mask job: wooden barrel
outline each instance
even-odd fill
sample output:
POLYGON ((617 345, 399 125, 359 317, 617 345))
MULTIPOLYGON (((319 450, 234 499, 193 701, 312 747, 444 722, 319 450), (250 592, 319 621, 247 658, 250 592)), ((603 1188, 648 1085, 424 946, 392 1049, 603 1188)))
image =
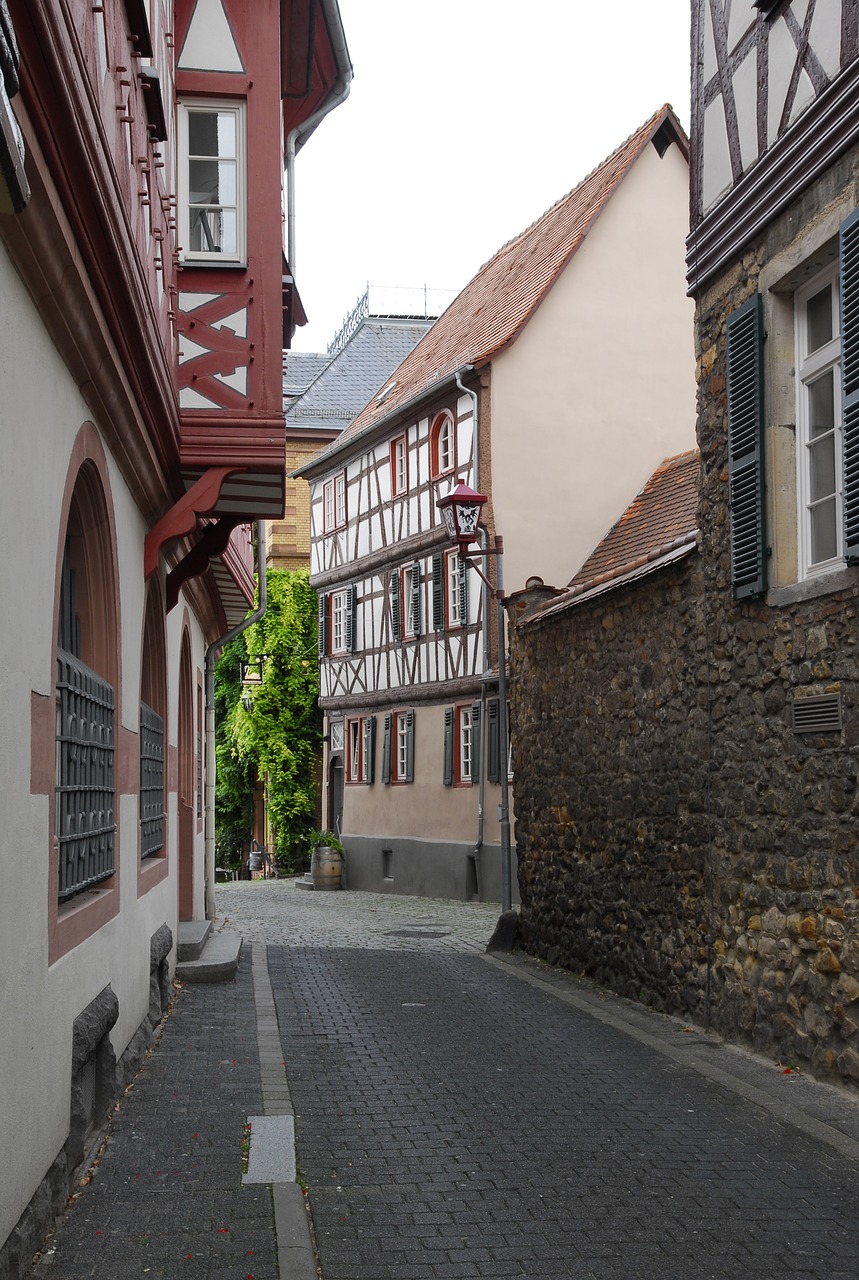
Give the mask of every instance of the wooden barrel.
POLYGON ((327 846, 318 846, 313 849, 311 860, 311 874, 314 890, 337 890, 342 888, 342 859, 340 853, 327 846))

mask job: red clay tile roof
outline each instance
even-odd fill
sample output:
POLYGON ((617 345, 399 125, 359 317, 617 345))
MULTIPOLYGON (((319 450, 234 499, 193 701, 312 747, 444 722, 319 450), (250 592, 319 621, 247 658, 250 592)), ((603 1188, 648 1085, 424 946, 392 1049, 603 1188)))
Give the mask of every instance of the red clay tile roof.
POLYGON ((506 244, 485 264, 393 374, 396 385, 380 406, 374 398, 340 437, 332 452, 348 439, 386 417, 436 383, 468 365, 481 366, 514 340, 518 335, 585 238, 599 214, 624 177, 661 128, 688 154, 688 141, 671 107, 665 105, 573 190, 520 235, 506 244))
POLYGON ((595 549, 569 584, 570 588, 582 591, 599 583, 616 578, 643 564, 661 557, 675 547, 693 541, 697 528, 699 453, 695 450, 664 460, 632 503, 595 549))

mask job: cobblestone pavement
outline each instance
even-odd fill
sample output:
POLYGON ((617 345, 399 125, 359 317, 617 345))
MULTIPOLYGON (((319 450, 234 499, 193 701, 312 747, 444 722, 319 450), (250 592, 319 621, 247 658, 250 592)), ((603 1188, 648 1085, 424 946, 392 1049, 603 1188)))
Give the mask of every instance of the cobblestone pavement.
POLYGON ((235 982, 208 986, 189 986, 182 989, 155 1048, 114 1114, 111 1135, 88 1184, 83 1187, 56 1235, 47 1243, 32 1280, 121 1280, 130 1277, 159 1280, 276 1280, 278 1274, 269 1187, 241 1185, 242 1142, 246 1117, 260 1111, 260 1079, 249 947, 243 947, 241 966, 235 982))
POLYGON ((859 1272, 859 1114, 851 1096, 784 1074, 772 1064, 709 1042, 695 1031, 523 960, 489 962, 480 954, 499 908, 360 894, 303 894, 287 884, 219 889, 219 910, 248 937, 265 942, 296 1120, 299 1164, 308 1189, 324 1280, 434 1280, 445 1277, 526 1277, 530 1280, 699 1280, 755 1274, 756 1280, 855 1280, 859 1272))
MULTIPOLYGON (((296 1127, 299 1170, 307 1186, 323 1280, 456 1280, 460 1277, 542 1280, 779 1280, 858 1280, 859 1263, 859 1096, 828 1088, 719 1043, 683 1025, 520 957, 489 958, 484 953, 499 907, 353 893, 304 893, 287 881, 218 886, 218 925, 246 938, 236 982, 183 988, 157 1046, 115 1116, 114 1131, 97 1168, 34 1272, 34 1280, 143 1277, 147 1280, 275 1280, 279 1270, 269 1188, 241 1185, 240 1162, 244 1121, 261 1110, 260 1068, 252 975, 265 948, 296 1127)), ((296 1280, 287 1266, 279 1280, 296 1280)))

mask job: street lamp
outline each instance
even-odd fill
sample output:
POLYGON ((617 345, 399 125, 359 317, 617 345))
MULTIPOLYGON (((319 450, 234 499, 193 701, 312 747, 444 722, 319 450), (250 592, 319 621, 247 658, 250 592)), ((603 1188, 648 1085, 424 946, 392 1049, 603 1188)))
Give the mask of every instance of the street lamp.
POLYGON ((449 493, 436 501, 437 508, 441 511, 450 540, 457 544, 461 556, 470 561, 482 556, 496 556, 496 583, 494 587, 477 563, 473 566, 496 599, 497 609, 499 679, 499 733, 501 741, 500 764, 501 801, 499 807, 501 851, 502 911, 509 911, 512 906, 512 865, 510 835, 508 773, 507 767, 508 729, 505 614, 503 587, 503 539, 496 535, 493 548, 481 549, 470 546, 477 541, 482 506, 488 501, 487 497, 461 482, 449 493))

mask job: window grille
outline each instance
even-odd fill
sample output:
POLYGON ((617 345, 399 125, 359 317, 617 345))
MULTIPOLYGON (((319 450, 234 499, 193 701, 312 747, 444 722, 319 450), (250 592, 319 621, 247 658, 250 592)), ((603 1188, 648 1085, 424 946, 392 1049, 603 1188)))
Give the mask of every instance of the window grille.
POLYGON ((164 726, 162 717, 146 704, 140 703, 140 783, 139 810, 141 834, 141 856, 145 858, 162 850, 164 846, 164 726))
POLYGON ((111 685, 70 654, 58 648, 57 699, 57 754, 56 827, 59 845, 59 900, 63 901, 114 874, 115 820, 115 697, 111 685))

